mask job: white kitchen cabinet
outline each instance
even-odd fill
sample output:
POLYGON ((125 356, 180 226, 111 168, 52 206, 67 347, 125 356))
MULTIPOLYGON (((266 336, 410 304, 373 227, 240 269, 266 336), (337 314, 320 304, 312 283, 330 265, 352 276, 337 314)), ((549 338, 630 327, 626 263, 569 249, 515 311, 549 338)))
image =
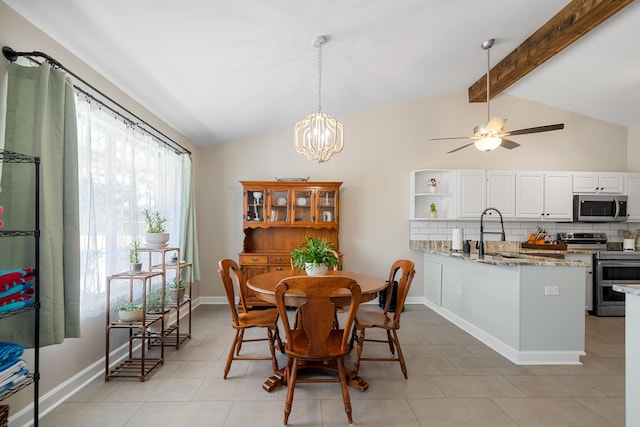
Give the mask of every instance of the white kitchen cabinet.
POLYGON ((511 171, 487 171, 487 199, 486 206, 498 209, 502 214, 503 218, 515 218, 516 183, 515 172, 511 171))
POLYGON ((470 218, 479 219, 486 206, 486 172, 483 170, 459 170, 456 172, 457 188, 457 217, 464 219, 470 218))
POLYGON ((572 189, 573 193, 584 193, 588 194, 592 193, 611 194, 622 194, 624 191, 625 178, 623 173, 611 172, 573 172, 573 176, 572 189))
POLYGON ((429 169, 412 171, 410 175, 410 219, 415 220, 436 219, 440 220, 455 219, 456 217, 455 209, 456 205, 455 201, 456 177, 455 171, 451 170, 445 170, 429 169), (438 213, 434 217, 431 207, 433 205, 438 213), (437 184, 435 187, 431 186, 432 178, 437 184))
POLYGON ((564 220, 568 221, 572 219, 572 174, 568 172, 516 172, 516 217, 520 219, 545 220, 564 220))
POLYGON ((640 173, 627 173, 625 177, 625 187, 627 190, 628 199, 627 202, 627 216, 629 221, 640 221, 640 173))

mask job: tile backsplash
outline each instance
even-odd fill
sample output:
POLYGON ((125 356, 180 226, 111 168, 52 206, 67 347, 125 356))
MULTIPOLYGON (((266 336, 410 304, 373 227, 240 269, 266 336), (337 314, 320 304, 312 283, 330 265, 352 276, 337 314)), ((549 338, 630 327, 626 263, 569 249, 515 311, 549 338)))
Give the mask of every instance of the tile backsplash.
MULTIPOLYGON (((640 223, 571 223, 537 222, 505 221, 504 226, 507 241, 523 242, 527 240, 529 235, 538 227, 545 229, 554 240, 559 232, 603 232, 607 234, 608 242, 623 242, 618 230, 626 230, 633 231, 640 228, 640 223)), ((463 240, 479 240, 480 234, 480 222, 471 220, 429 221, 422 220, 418 221, 410 221, 410 241, 450 241, 452 237, 452 229, 457 228, 463 229, 463 240)), ((501 230, 499 221, 484 219, 484 230, 492 232, 501 230)), ((493 234, 485 234, 484 241, 499 241, 501 236, 493 234)), ((639 238, 635 246, 640 244, 639 238)))

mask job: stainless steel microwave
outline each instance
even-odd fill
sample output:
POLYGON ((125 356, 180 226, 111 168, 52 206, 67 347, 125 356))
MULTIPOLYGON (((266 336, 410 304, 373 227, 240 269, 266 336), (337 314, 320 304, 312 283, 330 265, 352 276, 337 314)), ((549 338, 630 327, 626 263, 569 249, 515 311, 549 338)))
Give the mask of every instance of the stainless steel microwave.
POLYGON ((579 222, 621 222, 627 220, 627 195, 573 195, 573 220, 579 222))

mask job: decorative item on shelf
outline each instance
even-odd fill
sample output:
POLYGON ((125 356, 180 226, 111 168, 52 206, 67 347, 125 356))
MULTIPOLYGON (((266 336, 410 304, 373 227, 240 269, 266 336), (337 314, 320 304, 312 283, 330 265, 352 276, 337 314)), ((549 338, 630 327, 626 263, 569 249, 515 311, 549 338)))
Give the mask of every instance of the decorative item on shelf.
POLYGON ((430 206, 430 214, 431 218, 437 218, 438 213, 437 212, 437 208, 435 203, 431 203, 430 206))
POLYGON ((333 268, 339 266, 339 259, 334 248, 334 244, 325 238, 306 236, 306 241, 301 244, 299 249, 295 249, 291 251, 292 264, 297 271, 305 270, 309 276, 325 274, 328 268, 333 268))
POLYGON ((178 264, 178 257, 177 252, 173 252, 170 259, 169 263, 174 265, 178 264))
POLYGON ((428 188, 431 193, 436 193, 438 190, 438 185, 439 183, 437 179, 433 177, 430 177, 427 183, 428 188))
POLYGON ((171 301, 180 302, 184 297, 185 292, 186 288, 181 278, 177 277, 173 279, 173 280, 169 287, 170 291, 169 294, 169 298, 171 301))
POLYGON ((145 237, 147 244, 150 248, 158 249, 166 247, 169 240, 169 233, 166 232, 165 225, 167 219, 160 214, 157 210, 152 212, 148 207, 142 211, 147 225, 147 229, 145 237))
POLYGON ((343 135, 343 124, 321 111, 322 51, 322 47, 328 40, 328 36, 317 36, 312 45, 318 49, 318 112, 310 115, 296 124, 294 134, 294 144, 297 152, 304 155, 310 160, 320 163, 328 161, 336 154, 341 152, 344 146, 343 135))
POLYGON ((251 194, 253 194, 254 200, 254 219, 255 221, 259 221, 262 219, 259 214, 258 206, 260 205, 260 200, 262 199, 263 193, 261 192, 255 191, 251 194))
POLYGON ((279 178, 275 177, 276 181, 283 182, 308 182, 310 177, 302 178, 279 178))
POLYGON ((130 273, 138 273, 142 271, 142 264, 139 257, 140 242, 136 241, 133 241, 130 246, 131 247, 129 259, 130 263, 130 273))
POLYGON ((125 300, 116 304, 113 308, 118 314, 120 321, 127 322, 133 322, 138 320, 143 317, 143 310, 141 304, 132 302, 127 300, 125 300))

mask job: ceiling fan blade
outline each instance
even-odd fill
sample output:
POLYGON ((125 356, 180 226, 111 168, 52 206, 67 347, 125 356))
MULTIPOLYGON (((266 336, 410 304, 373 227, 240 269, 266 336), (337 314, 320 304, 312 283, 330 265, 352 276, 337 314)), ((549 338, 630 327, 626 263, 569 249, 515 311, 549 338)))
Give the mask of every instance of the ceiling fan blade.
POLYGON ((511 149, 516 148, 520 146, 521 145, 513 141, 506 139, 503 138, 501 143, 501 147, 508 149, 511 149))
POLYGON ((468 139, 470 138, 466 136, 464 137, 450 137, 436 138, 432 138, 428 139, 431 141, 440 140, 444 140, 461 139, 468 139))
POLYGON ((493 132, 497 134, 498 134, 502 133, 504 125, 506 121, 506 119, 502 118, 491 118, 488 123, 486 127, 486 132, 493 132))
POLYGON ((448 154, 453 153, 460 150, 465 148, 474 144, 473 142, 459 147, 455 149, 448 152, 446 153, 448 154))
POLYGON ((503 135, 507 136, 512 135, 510 136, 544 132, 564 129, 564 124, 562 123, 560 124, 556 124, 536 127, 521 129, 507 132, 503 135))

